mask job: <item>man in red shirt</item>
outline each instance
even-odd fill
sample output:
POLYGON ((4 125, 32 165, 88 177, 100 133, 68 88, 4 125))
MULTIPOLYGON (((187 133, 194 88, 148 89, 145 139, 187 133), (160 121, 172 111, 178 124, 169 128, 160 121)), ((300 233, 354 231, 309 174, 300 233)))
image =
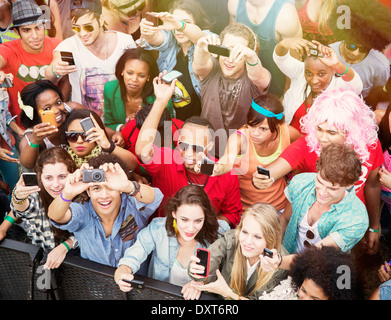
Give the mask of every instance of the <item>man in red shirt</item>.
MULTIPOLYGON (((18 102, 17 94, 28 84, 33 82, 38 79, 44 79, 46 67, 50 64, 53 58, 52 52, 61 41, 58 39, 45 36, 46 21, 40 8, 33 0, 16 0, 13 4, 12 13, 14 30, 21 38, 1 44, 0 49, 0 83, 2 84, 6 75, 13 80, 14 86, 8 89, 9 98, 10 98, 9 110, 12 116, 19 116, 21 111, 18 102)), ((20 126, 20 116, 15 119, 20 126)))
POLYGON ((173 195, 181 188, 189 184, 195 184, 203 187, 216 211, 218 219, 226 221, 231 227, 235 227, 240 221, 242 209, 238 176, 229 172, 220 176, 211 176, 195 172, 194 167, 198 153, 203 152, 210 160, 217 161, 207 153, 213 146, 211 125, 207 120, 199 117, 191 117, 183 124, 178 142, 178 147, 174 149, 165 147, 160 148, 154 144, 159 120, 163 111, 174 91, 175 85, 175 79, 170 86, 161 81, 161 77, 153 79, 156 100, 141 129, 136 144, 136 152, 141 164, 152 178, 154 187, 158 187, 165 196, 157 216, 164 216, 163 208, 167 199, 173 195))

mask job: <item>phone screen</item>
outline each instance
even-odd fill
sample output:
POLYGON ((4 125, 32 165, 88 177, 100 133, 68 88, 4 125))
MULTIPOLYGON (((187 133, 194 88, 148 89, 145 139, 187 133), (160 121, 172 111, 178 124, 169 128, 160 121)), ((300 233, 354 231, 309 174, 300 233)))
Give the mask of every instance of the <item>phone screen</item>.
POLYGON ((196 255, 200 260, 199 264, 205 267, 205 269, 204 273, 198 275, 206 277, 208 277, 209 273, 209 264, 210 254, 209 250, 205 249, 201 249, 199 248, 197 249, 197 253, 196 255))
POLYGON ((71 65, 75 65, 74 60, 72 52, 69 52, 61 51, 61 57, 62 61, 68 62, 70 66, 71 65))
POLYGON ((35 173, 22 173, 23 179, 25 186, 36 186, 38 185, 38 181, 37 176, 35 173))

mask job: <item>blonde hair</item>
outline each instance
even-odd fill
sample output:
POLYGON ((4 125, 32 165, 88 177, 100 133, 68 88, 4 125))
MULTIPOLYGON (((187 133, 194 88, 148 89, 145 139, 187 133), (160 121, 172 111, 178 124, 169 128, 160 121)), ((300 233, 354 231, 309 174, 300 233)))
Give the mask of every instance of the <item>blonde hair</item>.
MULTIPOLYGON (((247 209, 243 214, 240 222, 236 229, 236 240, 237 246, 234 258, 234 263, 232 269, 230 287, 241 295, 245 294, 247 270, 246 258, 243 256, 239 242, 239 236, 243 226, 243 221, 248 215, 252 215, 260 225, 266 244, 267 249, 275 249, 279 252, 281 251, 282 231, 281 233, 280 219, 277 210, 272 205, 264 203, 256 203, 247 209)), ((265 272, 259 264, 256 271, 258 274, 256 285, 249 295, 253 294, 263 286, 269 282, 272 277, 274 272, 265 272)))
POLYGON ((318 29, 321 34, 327 34, 329 31, 329 26, 328 21, 329 17, 333 10, 336 6, 336 4, 335 0, 323 0, 322 2, 318 20, 319 25, 318 29))

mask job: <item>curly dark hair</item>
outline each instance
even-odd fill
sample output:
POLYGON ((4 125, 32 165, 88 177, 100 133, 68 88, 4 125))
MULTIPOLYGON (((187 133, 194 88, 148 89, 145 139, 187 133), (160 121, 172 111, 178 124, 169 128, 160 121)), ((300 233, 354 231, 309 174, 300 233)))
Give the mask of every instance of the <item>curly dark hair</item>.
POLYGON ((315 284, 321 288, 329 300, 363 300, 363 294, 362 287, 359 280, 358 273, 352 257, 347 253, 341 252, 339 248, 328 246, 317 247, 313 246, 308 248, 303 252, 295 256, 291 264, 290 275, 294 286, 299 289, 306 279, 312 280, 315 284), (350 288, 338 288, 338 279, 343 276, 343 272, 339 272, 338 269, 341 266, 347 267, 350 271, 350 288))
POLYGON ((339 2, 341 6, 336 6, 330 15, 329 20, 330 27, 335 37, 339 41, 343 41, 343 40, 363 46, 368 50, 375 49, 382 52, 390 42, 391 44, 391 13, 389 9, 379 1, 373 0, 343 0, 339 2), (350 10, 350 17, 346 17, 350 20, 350 28, 341 28, 340 24, 340 20, 345 12, 337 10, 342 6, 347 6, 350 10))

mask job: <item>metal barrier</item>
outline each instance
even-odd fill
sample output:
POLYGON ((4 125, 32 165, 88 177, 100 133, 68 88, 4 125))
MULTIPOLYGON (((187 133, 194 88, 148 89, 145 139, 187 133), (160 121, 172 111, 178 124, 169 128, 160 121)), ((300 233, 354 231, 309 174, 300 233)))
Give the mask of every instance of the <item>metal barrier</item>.
MULTIPOLYGON (((182 300, 181 287, 165 282, 135 274, 135 279, 143 282, 144 288, 134 288, 128 293, 121 292, 113 279, 116 268, 104 265, 75 256, 68 255, 60 267, 55 270, 44 270, 42 265, 43 257, 43 250, 33 245, 10 239, 4 239, 0 244, 0 300, 119 300, 182 300)), ((203 293, 200 300, 221 300, 216 295, 203 293)))

